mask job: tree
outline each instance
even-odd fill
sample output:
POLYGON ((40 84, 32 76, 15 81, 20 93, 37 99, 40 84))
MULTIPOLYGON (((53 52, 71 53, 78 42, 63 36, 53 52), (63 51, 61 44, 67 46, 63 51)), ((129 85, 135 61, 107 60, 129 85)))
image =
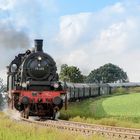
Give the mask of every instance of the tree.
POLYGON ((82 75, 80 70, 78 70, 80 69, 74 66, 68 66, 67 64, 63 64, 61 67, 61 70, 59 76, 62 81, 72 82, 75 83, 79 83, 83 82, 83 75, 82 75))
POLYGON ((106 64, 100 67, 99 68, 92 71, 91 72, 87 77, 86 82, 91 83, 107 83, 122 82, 128 82, 128 77, 126 72, 125 72, 119 67, 110 63, 108 64, 106 64))

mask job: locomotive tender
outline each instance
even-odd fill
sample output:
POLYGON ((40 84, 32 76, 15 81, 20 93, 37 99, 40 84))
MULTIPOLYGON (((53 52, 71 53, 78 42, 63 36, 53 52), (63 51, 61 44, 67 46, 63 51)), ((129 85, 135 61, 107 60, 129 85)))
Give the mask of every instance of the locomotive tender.
POLYGON ((9 101, 8 99, 9 106, 10 108, 18 110, 21 114, 22 117, 27 118, 30 116, 43 116, 50 117, 53 119, 55 119, 57 112, 62 108, 63 104, 64 101, 65 103, 65 107, 66 109, 67 100, 66 91, 58 80, 58 75, 56 71, 57 71, 56 64, 52 57, 50 56, 46 53, 44 53, 42 48, 43 46, 43 40, 38 39, 36 40, 35 41, 35 46, 34 50, 28 50, 24 53, 22 53, 18 54, 8 67, 7 80, 7 86, 9 101))

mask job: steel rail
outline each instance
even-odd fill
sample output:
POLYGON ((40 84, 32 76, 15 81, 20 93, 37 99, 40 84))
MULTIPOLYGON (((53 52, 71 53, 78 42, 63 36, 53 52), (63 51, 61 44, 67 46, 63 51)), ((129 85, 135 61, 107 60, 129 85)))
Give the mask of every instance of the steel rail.
POLYGON ((108 126, 91 124, 77 122, 67 121, 60 120, 56 121, 49 120, 45 121, 36 121, 28 119, 21 118, 21 120, 26 122, 43 126, 51 128, 56 128, 70 131, 75 132, 80 132, 86 135, 89 135, 96 134, 100 135, 104 137, 113 138, 129 140, 133 139, 134 140, 140 140, 140 129, 135 129, 119 127, 108 126))

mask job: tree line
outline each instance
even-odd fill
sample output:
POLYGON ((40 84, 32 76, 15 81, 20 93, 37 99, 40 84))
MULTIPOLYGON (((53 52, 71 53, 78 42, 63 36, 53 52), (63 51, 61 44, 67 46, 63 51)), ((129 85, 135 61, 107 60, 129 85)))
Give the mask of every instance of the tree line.
POLYGON ((123 69, 116 65, 109 63, 107 64, 106 64, 96 69, 92 70, 89 74, 85 76, 84 74, 83 76, 79 68, 75 66, 69 66, 66 64, 61 65, 61 68, 59 76, 60 80, 63 81, 75 83, 111 83, 122 82, 126 82, 130 81, 128 79, 127 73, 123 71, 123 69))

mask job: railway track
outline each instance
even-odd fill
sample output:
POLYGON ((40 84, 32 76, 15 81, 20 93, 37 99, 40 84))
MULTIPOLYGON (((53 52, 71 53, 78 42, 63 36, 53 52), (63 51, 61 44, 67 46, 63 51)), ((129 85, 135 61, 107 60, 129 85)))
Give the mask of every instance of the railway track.
POLYGON ((60 120, 56 121, 49 120, 45 121, 36 121, 28 119, 21 118, 21 120, 26 122, 35 124, 51 128, 56 128, 70 131, 75 132, 79 132, 83 134, 88 135, 96 134, 100 135, 109 139, 113 139, 132 140, 140 140, 140 129, 135 129, 119 127, 106 126, 102 125, 94 125, 83 123, 67 121, 60 120))

